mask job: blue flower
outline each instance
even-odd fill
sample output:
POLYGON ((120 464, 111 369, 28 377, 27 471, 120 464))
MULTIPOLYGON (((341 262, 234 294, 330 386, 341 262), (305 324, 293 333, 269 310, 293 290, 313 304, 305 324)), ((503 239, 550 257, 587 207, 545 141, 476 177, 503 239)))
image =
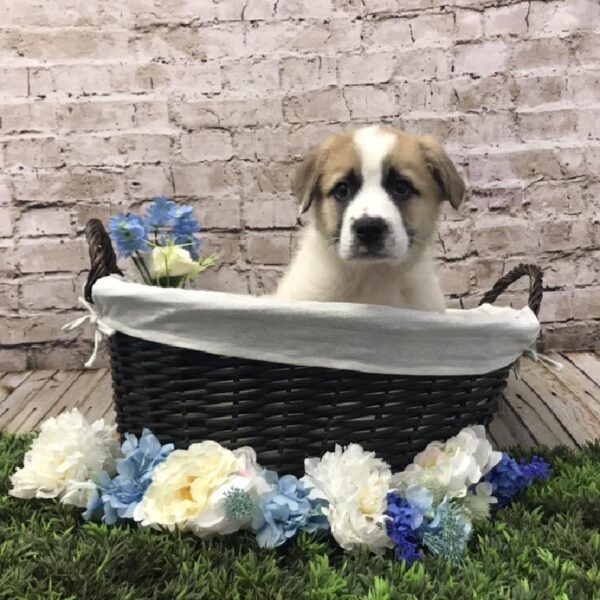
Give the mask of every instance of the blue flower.
POLYGON ((434 554, 442 556, 454 564, 460 564, 465 553, 473 528, 467 512, 460 504, 444 500, 437 508, 434 517, 430 523, 425 525, 422 532, 423 545, 434 554))
MULTIPOLYGON (((258 500, 252 520, 252 527, 256 533, 258 543, 260 547, 273 548, 283 544, 300 530, 311 532, 328 529, 329 525, 326 517, 322 512, 322 508, 326 505, 325 501, 309 499, 309 492, 295 476, 287 475, 277 480, 277 489, 262 495, 258 500)), ((270 482, 275 483, 277 475, 268 471, 265 477, 270 482)))
POLYGON ((200 231, 201 227, 197 220, 193 216, 193 208, 190 206, 179 206, 174 209, 173 216, 174 220, 173 229, 175 235, 189 235, 200 231))
POLYGON ((143 221, 139 216, 133 215, 119 215, 111 218, 109 227, 111 236, 116 242, 119 255, 128 258, 138 251, 143 252, 148 250, 147 235, 147 231, 143 221))
POLYGON ((521 468, 525 470, 526 475, 533 481, 538 480, 544 480, 549 478, 552 474, 552 467, 547 461, 540 457, 534 456, 530 462, 530 463, 521 462, 521 468))
POLYGON ((518 462, 506 453, 503 453, 500 462, 484 477, 484 481, 487 481, 492 484, 493 494, 498 500, 496 507, 501 508, 507 506, 516 495, 522 492, 528 487, 537 479, 545 479, 549 477, 551 473, 551 467, 546 461, 538 457, 534 457, 530 463, 523 462, 518 462))
POLYGON ((197 251, 201 244, 201 241, 194 237, 194 233, 200 232, 201 227, 197 220, 193 217, 193 208, 190 206, 179 206, 174 209, 173 214, 174 221, 173 226, 173 240, 175 244, 182 246, 189 251, 193 259, 198 259, 199 256, 197 251))
POLYGON ((198 250, 201 245, 201 241, 190 234, 176 234, 172 239, 175 244, 182 247, 189 252, 191 256, 194 260, 198 260, 199 257, 198 250))
POLYGON ((90 503, 83 515, 86 520, 90 519, 94 514, 103 513, 102 520, 108 524, 113 524, 119 519, 129 519, 133 517, 134 511, 150 484, 154 468, 159 464, 164 461, 174 448, 173 444, 162 445, 150 430, 144 429, 139 441, 135 435, 125 434, 126 439, 122 446, 123 458, 116 460, 117 475, 112 479, 104 470, 94 479, 99 488, 99 497, 90 503))
POLYGON ((155 230, 166 227, 175 219, 176 203, 163 196, 160 196, 155 198, 152 204, 148 207, 145 219, 145 223, 149 230, 155 230))
POLYGON ((420 535, 418 531, 422 524, 424 519, 424 511, 421 510, 422 507, 413 505, 409 500, 395 493, 391 492, 387 494, 387 509, 386 514, 388 518, 386 521, 386 528, 388 537, 395 543, 395 549, 397 557, 410 565, 420 558, 418 547, 420 543, 420 535))

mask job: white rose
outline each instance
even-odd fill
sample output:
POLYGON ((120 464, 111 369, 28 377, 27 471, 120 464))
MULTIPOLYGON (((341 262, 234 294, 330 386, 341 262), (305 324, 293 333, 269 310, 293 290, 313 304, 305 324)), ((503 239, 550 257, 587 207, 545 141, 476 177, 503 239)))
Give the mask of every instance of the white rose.
POLYGON ((94 472, 104 470, 113 475, 115 468, 115 459, 121 450, 118 441, 113 437, 115 428, 106 426, 103 420, 99 420, 90 425, 78 410, 74 409, 55 418, 50 418, 42 424, 40 433, 25 456, 24 465, 11 476, 12 488, 8 494, 21 498, 60 498, 69 490, 81 482, 87 481, 94 472))
POLYGON ((228 494, 234 490, 245 492, 252 500, 256 501, 260 495, 272 490, 274 486, 270 484, 259 474, 251 474, 244 470, 242 475, 236 474, 227 479, 211 496, 205 510, 195 519, 188 523, 187 528, 198 536, 203 537, 217 534, 222 535, 229 534, 249 526, 252 518, 251 513, 242 521, 226 519, 225 501, 228 494))
POLYGON ((170 244, 165 246, 158 246, 153 249, 151 254, 150 271, 153 278, 176 277, 196 274, 200 269, 198 263, 193 260, 189 252, 180 246, 170 244))
POLYGON ((305 464, 306 475, 301 479, 310 491, 310 497, 327 499, 329 506, 322 511, 328 516, 332 534, 341 547, 348 550, 361 545, 377 553, 393 545, 386 533, 385 525, 387 502, 386 498, 390 487, 391 473, 389 466, 371 452, 365 452, 360 445, 352 444, 343 450, 337 445, 334 452, 328 452, 320 459, 306 459, 305 464))

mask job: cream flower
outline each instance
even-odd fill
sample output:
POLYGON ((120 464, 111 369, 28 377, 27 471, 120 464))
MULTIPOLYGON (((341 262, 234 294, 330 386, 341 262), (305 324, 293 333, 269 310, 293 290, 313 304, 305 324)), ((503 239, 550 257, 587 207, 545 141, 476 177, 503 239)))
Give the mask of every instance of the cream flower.
POLYGON ((157 467, 152 476, 152 482, 133 517, 145 526, 165 526, 169 528, 178 527, 188 529, 201 536, 217 533, 230 533, 247 524, 243 522, 231 522, 225 518, 224 499, 229 491, 236 488, 255 496, 270 489, 260 475, 254 452, 247 447, 231 452, 212 440, 190 445, 187 450, 177 450, 171 453, 166 460, 157 467))
POLYGON ((330 505, 322 511, 328 516, 333 536, 342 548, 349 550, 358 546, 363 546, 376 553, 393 544, 386 534, 385 521, 386 499, 391 479, 391 472, 389 466, 372 452, 366 452, 360 445, 352 444, 344 449, 337 445, 334 452, 328 452, 320 459, 305 459, 305 468, 306 474, 302 481, 310 491, 310 498, 324 498, 330 505))
POLYGON ((12 488, 8 494, 21 498, 62 498, 68 490, 87 480, 95 472, 102 470, 112 473, 115 467, 115 458, 119 455, 120 447, 118 442, 114 437, 114 427, 107 427, 102 419, 95 421, 91 426, 78 410, 74 409, 55 418, 50 418, 42 424, 40 433, 25 456, 24 465, 11 476, 12 488))
POLYGON ((500 461, 502 453, 493 451, 492 447, 486 436, 484 427, 480 426, 466 427, 457 435, 444 443, 436 442, 430 443, 425 450, 417 455, 412 463, 403 472, 393 475, 392 487, 402 493, 410 486, 417 484, 437 492, 448 498, 465 497, 467 493, 469 486, 476 483, 500 461))
POLYGON ((150 270, 153 278, 174 277, 189 275, 196 275, 201 269, 198 262, 194 261, 188 251, 180 246, 169 244, 165 246, 156 246, 151 252, 150 270))

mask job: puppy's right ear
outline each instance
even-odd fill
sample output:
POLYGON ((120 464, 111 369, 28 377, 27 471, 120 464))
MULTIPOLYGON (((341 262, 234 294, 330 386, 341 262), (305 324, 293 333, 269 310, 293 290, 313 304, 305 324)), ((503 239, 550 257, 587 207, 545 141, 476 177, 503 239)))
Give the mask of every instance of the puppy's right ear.
POLYGON ((308 211, 318 192, 319 174, 318 166, 319 158, 319 154, 318 150, 313 150, 298 168, 295 174, 292 186, 292 191, 299 201, 300 205, 298 216, 298 222, 301 216, 308 211))

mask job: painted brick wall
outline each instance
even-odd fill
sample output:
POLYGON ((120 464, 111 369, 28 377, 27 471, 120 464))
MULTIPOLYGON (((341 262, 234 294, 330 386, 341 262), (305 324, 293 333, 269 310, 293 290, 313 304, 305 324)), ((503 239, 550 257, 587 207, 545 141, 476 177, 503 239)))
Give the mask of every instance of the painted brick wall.
POLYGON ((472 306, 497 277, 523 259, 546 267, 545 342, 549 347, 574 348, 598 345, 600 323, 600 3, 596 0, 510 2, 503 0, 121 0, 0 0, 0 369, 78 365, 89 348, 89 334, 61 338, 59 326, 77 315, 76 300, 88 264, 82 229, 89 216, 106 217, 161 193, 195 203, 207 229, 207 245, 221 254, 221 267, 201 280, 209 288, 257 294, 272 289, 294 246, 295 204, 288 191, 292 169, 306 150, 330 132, 354 125, 384 121, 416 133, 430 133, 444 141, 469 182, 469 197, 459 213, 445 211, 439 242, 442 280, 453 305, 472 306))

